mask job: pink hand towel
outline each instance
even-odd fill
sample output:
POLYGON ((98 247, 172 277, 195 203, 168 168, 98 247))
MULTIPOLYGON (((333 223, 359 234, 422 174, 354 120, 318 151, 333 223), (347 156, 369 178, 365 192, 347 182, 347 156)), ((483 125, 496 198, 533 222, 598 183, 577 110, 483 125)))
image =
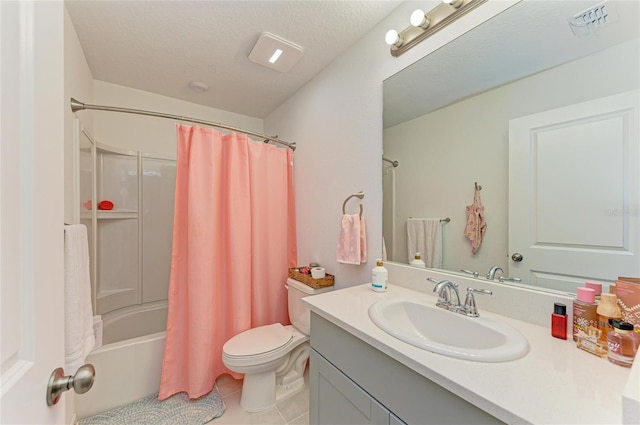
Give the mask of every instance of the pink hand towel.
POLYGON ((366 228, 364 220, 359 214, 344 214, 342 218, 339 240, 337 248, 337 261, 346 264, 358 265, 367 261, 366 238, 366 228))

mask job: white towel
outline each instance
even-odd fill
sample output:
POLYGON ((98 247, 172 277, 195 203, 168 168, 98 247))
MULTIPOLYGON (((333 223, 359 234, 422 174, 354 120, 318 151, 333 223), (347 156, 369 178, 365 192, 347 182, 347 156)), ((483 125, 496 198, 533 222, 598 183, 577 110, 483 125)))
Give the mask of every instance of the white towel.
POLYGON ((89 265, 89 255, 87 230, 84 225, 64 225, 64 260, 65 282, 65 373, 72 376, 80 366, 84 364, 86 357, 93 349, 95 344, 94 323, 91 301, 91 287, 89 265))
POLYGON ((408 262, 413 260, 416 252, 420 252, 427 268, 442 268, 442 226, 439 218, 409 218, 407 221, 408 262))

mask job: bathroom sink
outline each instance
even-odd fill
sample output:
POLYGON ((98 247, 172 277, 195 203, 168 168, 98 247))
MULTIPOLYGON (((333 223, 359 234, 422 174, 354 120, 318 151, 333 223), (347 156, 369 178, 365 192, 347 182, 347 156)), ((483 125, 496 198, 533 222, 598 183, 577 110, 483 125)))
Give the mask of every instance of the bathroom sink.
POLYGON ((395 298, 377 301, 369 309, 369 317, 379 328, 398 339, 422 349, 451 357, 481 362, 501 362, 513 360, 523 357, 528 351, 528 342, 517 330, 505 323, 486 317, 469 317, 440 308, 429 302, 402 298, 395 298))

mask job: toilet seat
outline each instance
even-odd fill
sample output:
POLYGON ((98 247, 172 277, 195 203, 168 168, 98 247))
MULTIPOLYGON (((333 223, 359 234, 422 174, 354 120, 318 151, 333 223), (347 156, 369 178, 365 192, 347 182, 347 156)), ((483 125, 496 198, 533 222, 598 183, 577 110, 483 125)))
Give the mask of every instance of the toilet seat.
POLYGON ((281 347, 292 339, 292 333, 279 323, 277 323, 250 329, 234 336, 224 344, 223 351, 229 356, 235 357, 254 356, 272 351, 281 347))
MULTIPOLYGON (((286 326, 277 323, 272 325, 266 325, 243 332, 230 339, 223 347, 223 360, 227 367, 238 369, 248 367, 261 367, 268 363, 278 361, 285 361, 284 356, 300 344, 308 340, 308 337, 290 325, 286 326)), ((244 373, 242 369, 237 372, 244 373)))

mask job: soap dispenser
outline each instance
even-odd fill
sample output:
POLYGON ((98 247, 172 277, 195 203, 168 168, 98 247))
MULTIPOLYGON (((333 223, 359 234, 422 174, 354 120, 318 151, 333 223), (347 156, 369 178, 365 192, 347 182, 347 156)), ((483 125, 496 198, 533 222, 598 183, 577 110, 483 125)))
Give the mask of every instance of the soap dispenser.
POLYGON ((388 270, 384 267, 382 259, 376 259, 376 267, 373 268, 372 273, 372 289, 377 292, 383 292, 387 291, 388 281, 388 270))
POLYGON ((421 258, 421 254, 420 252, 416 252, 414 258, 410 263, 411 266, 422 268, 426 268, 426 264, 425 263, 421 258))

